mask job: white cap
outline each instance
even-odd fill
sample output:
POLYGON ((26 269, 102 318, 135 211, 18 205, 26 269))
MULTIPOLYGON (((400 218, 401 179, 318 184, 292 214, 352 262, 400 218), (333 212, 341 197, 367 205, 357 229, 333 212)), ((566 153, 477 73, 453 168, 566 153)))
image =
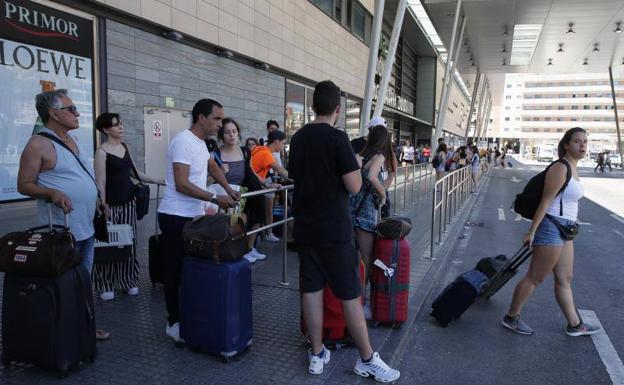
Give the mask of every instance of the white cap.
POLYGON ((374 116, 370 121, 367 126, 369 129, 373 127, 378 125, 382 125, 385 127, 387 127, 386 120, 379 116, 374 116))

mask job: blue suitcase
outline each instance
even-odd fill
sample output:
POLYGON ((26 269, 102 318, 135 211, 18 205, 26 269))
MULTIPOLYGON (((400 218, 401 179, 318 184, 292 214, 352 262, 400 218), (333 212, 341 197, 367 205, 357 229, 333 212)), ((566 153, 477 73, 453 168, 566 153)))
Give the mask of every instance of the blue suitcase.
POLYGON ((252 344, 252 304, 251 271, 250 263, 244 258, 235 262, 222 262, 217 264, 211 260, 187 256, 183 262, 180 298, 180 336, 190 348, 222 357, 225 362, 229 362, 232 357, 245 351, 252 344))
POLYGON ((436 298, 432 304, 432 312, 430 313, 438 322, 441 326, 446 327, 452 321, 460 318, 463 313, 475 302, 479 295, 485 288, 488 282, 487 276, 478 270, 471 270, 464 273, 458 277, 444 289, 440 295, 436 298))

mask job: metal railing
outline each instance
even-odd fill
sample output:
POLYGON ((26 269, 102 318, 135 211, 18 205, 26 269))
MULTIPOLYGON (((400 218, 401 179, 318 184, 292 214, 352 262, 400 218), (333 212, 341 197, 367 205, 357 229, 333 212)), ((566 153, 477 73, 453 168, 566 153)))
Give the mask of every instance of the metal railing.
MULTIPOLYGON (((434 185, 431 224, 430 245, 430 254, 429 259, 433 261, 435 255, 434 251, 435 245, 442 245, 442 234, 447 232, 447 227, 451 222, 461 208, 472 192, 477 190, 478 186, 478 180, 476 186, 472 178, 470 165, 457 170, 453 171, 436 181, 434 185)), ((479 174, 479 179, 490 171, 490 166, 486 171, 479 174)))
POLYGON ((399 187, 403 186, 402 195, 402 204, 400 207, 404 210, 408 208, 407 204, 408 188, 410 191, 410 204, 415 204, 417 198, 419 201, 427 192, 433 188, 433 178, 434 172, 430 163, 423 163, 398 167, 393 182, 388 191, 392 191, 393 197, 391 204, 393 215, 395 215, 399 206, 398 191, 399 187))
POLYGON ((295 187, 291 185, 278 188, 272 188, 248 192, 241 195, 241 199, 272 193, 283 193, 283 219, 247 232, 247 235, 253 235, 275 227, 282 226, 282 241, 283 245, 282 256, 282 280, 278 283, 284 287, 290 285, 287 279, 287 268, 288 264, 287 259, 288 227, 288 222, 292 221, 294 218, 288 216, 288 199, 289 191, 295 187))

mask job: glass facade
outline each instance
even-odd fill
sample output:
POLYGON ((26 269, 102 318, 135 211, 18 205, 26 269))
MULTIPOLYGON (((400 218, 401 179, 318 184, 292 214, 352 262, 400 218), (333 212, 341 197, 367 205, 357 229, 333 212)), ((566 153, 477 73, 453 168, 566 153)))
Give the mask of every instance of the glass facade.
POLYGON ((309 0, 326 14, 340 24, 354 35, 367 44, 370 42, 370 33, 372 22, 372 15, 356 0, 309 0))

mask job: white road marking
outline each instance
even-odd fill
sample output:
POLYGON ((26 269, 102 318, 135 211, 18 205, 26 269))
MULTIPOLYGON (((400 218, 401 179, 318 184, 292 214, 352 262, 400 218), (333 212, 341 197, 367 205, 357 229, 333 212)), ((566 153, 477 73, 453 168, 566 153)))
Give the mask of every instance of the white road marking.
POLYGON ((624 234, 619 231, 615 229, 612 229, 614 233, 615 233, 621 237, 624 238, 624 234))
POLYGON ((597 351, 602 361, 605 366, 613 384, 616 385, 624 385, 624 365, 594 311, 588 310, 583 310, 579 309, 579 313, 585 322, 586 320, 588 324, 600 327, 601 331, 591 336, 597 351))
POLYGON ((510 179, 511 182, 518 183, 522 181, 521 179, 517 179, 515 176, 511 176, 513 177, 510 179))
POLYGON ((502 221, 505 221, 506 219, 505 215, 504 210, 503 208, 498 208, 498 219, 502 221))
POLYGON ((617 215, 612 213, 612 214, 609 215, 618 221, 622 223, 624 223, 624 218, 621 217, 617 215))
POLYGON ((577 221, 578 224, 581 225, 587 226, 592 225, 591 223, 587 222, 577 221))

